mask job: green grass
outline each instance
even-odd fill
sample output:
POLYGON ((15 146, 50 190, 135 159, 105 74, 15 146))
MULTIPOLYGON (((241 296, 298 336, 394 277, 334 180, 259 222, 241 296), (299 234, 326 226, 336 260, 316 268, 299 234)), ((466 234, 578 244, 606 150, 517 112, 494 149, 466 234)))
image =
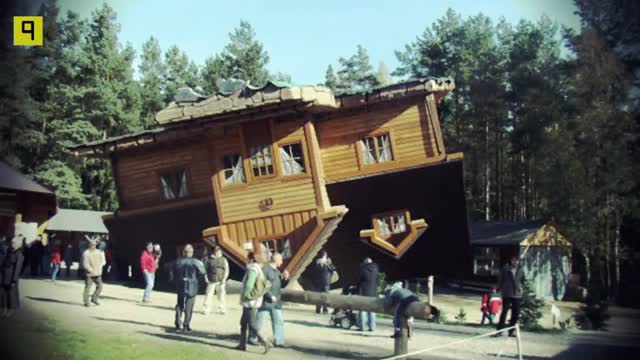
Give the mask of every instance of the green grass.
POLYGON ((114 360, 133 359, 138 360, 185 359, 199 359, 216 360, 229 359, 225 354, 205 345, 184 342, 166 343, 151 341, 145 342, 137 336, 133 341, 131 336, 108 336, 95 333, 87 333, 61 328, 49 320, 41 319, 35 319, 28 321, 14 319, 11 323, 4 321, 0 328, 3 352, 8 349, 9 356, 2 358, 8 360, 16 359, 53 360, 114 360))

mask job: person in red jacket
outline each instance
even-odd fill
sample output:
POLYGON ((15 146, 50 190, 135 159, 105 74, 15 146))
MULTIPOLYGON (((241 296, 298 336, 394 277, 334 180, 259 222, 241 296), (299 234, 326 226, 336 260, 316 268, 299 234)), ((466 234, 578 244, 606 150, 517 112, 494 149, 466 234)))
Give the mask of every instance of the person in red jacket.
POLYGON ((151 302, 151 294, 154 286, 155 274, 157 268, 157 264, 153 252, 153 245, 150 241, 146 247, 143 251, 140 257, 140 261, 141 269, 143 273, 145 280, 146 286, 144 291, 142 303, 147 303, 151 302))
POLYGON ((490 293, 483 294, 481 307, 482 315, 481 325, 485 324, 484 323, 485 319, 488 319, 489 323, 493 324, 496 316, 500 311, 502 305, 502 301, 500 297, 496 292, 496 288, 492 288, 490 293))
POLYGON ((53 250, 51 254, 51 266, 49 266, 53 268, 52 275, 52 279, 51 277, 52 282, 56 282, 58 271, 59 273, 61 262, 61 249, 59 244, 55 244, 53 250))

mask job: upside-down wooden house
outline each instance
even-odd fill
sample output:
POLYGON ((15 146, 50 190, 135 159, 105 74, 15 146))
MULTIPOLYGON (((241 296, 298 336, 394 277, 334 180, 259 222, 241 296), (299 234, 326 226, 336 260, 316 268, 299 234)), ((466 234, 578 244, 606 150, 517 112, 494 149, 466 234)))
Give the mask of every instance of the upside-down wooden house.
POLYGON ((134 266, 145 241, 161 242, 169 259, 187 242, 219 244, 233 261, 242 266, 250 249, 267 259, 275 249, 284 255, 284 266, 297 280, 322 248, 326 249, 339 271, 342 284, 355 281, 359 264, 366 255, 372 257, 387 275, 396 278, 424 277, 431 274, 461 276, 470 273, 471 259, 462 173, 462 153, 446 153, 439 118, 438 103, 455 86, 450 80, 430 78, 394 84, 367 92, 335 96, 328 88, 320 86, 293 86, 272 81, 259 89, 244 85, 206 97, 184 89, 169 106, 157 113, 157 128, 73 147, 76 155, 110 158, 115 179, 120 209, 104 219, 116 244, 116 251, 134 266))

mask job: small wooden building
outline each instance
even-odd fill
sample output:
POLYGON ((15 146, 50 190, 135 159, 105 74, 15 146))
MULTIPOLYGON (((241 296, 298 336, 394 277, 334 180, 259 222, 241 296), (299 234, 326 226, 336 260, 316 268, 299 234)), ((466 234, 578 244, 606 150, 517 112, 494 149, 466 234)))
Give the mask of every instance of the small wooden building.
POLYGON ((470 272, 471 262, 462 174, 462 153, 446 153, 440 126, 438 103, 455 86, 450 80, 429 78, 399 83, 366 92, 336 96, 324 86, 294 86, 273 81, 258 89, 237 82, 222 92, 205 97, 184 89, 168 107, 157 114, 158 127, 142 132, 81 145, 72 148, 77 155, 108 158, 112 162, 120 208, 105 220, 120 254, 127 253, 129 263, 134 264, 146 241, 160 242, 164 249, 176 249, 176 253, 165 252, 169 261, 185 243, 219 244, 233 261, 244 267, 247 251, 252 250, 267 260, 275 249, 283 254, 286 268, 297 280, 321 249, 325 247, 339 270, 342 284, 356 281, 358 266, 364 257, 371 256, 391 278, 423 277, 430 275, 462 276, 470 272))
POLYGON ((535 293, 541 297, 559 300, 563 298, 570 278, 571 270, 571 243, 564 238, 557 230, 555 226, 544 221, 523 221, 519 222, 483 222, 471 224, 471 242, 473 250, 473 273, 475 279, 491 283, 495 283, 501 267, 508 263, 513 256, 519 256, 527 278, 530 282, 535 293))
POLYGON ((58 209, 58 213, 49 220, 45 228, 50 241, 59 241, 63 247, 71 243, 73 247, 73 261, 79 261, 81 254, 80 249, 84 247, 85 235, 93 236, 96 235, 107 235, 108 231, 103 221, 103 216, 112 215, 108 212, 70 209, 58 209))
POLYGON ((52 192, 12 167, 3 162, 0 162, 0 236, 12 236, 14 233, 14 227, 17 220, 27 223, 36 223, 39 225, 43 223, 48 219, 56 214, 57 208, 57 202, 56 195, 52 192))

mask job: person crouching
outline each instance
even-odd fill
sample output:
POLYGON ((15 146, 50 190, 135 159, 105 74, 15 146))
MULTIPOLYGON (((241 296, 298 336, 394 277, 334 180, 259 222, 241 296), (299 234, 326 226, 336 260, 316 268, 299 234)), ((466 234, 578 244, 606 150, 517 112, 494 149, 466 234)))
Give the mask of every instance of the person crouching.
POLYGON ((394 315, 393 321, 394 333, 390 338, 397 338, 401 336, 402 324, 407 321, 409 328, 409 338, 411 335, 411 318, 406 316, 406 311, 410 304, 414 302, 418 302, 419 298, 411 291, 402 287, 402 282, 396 282, 391 286, 386 288, 384 294, 384 308, 391 308, 397 305, 394 315))

